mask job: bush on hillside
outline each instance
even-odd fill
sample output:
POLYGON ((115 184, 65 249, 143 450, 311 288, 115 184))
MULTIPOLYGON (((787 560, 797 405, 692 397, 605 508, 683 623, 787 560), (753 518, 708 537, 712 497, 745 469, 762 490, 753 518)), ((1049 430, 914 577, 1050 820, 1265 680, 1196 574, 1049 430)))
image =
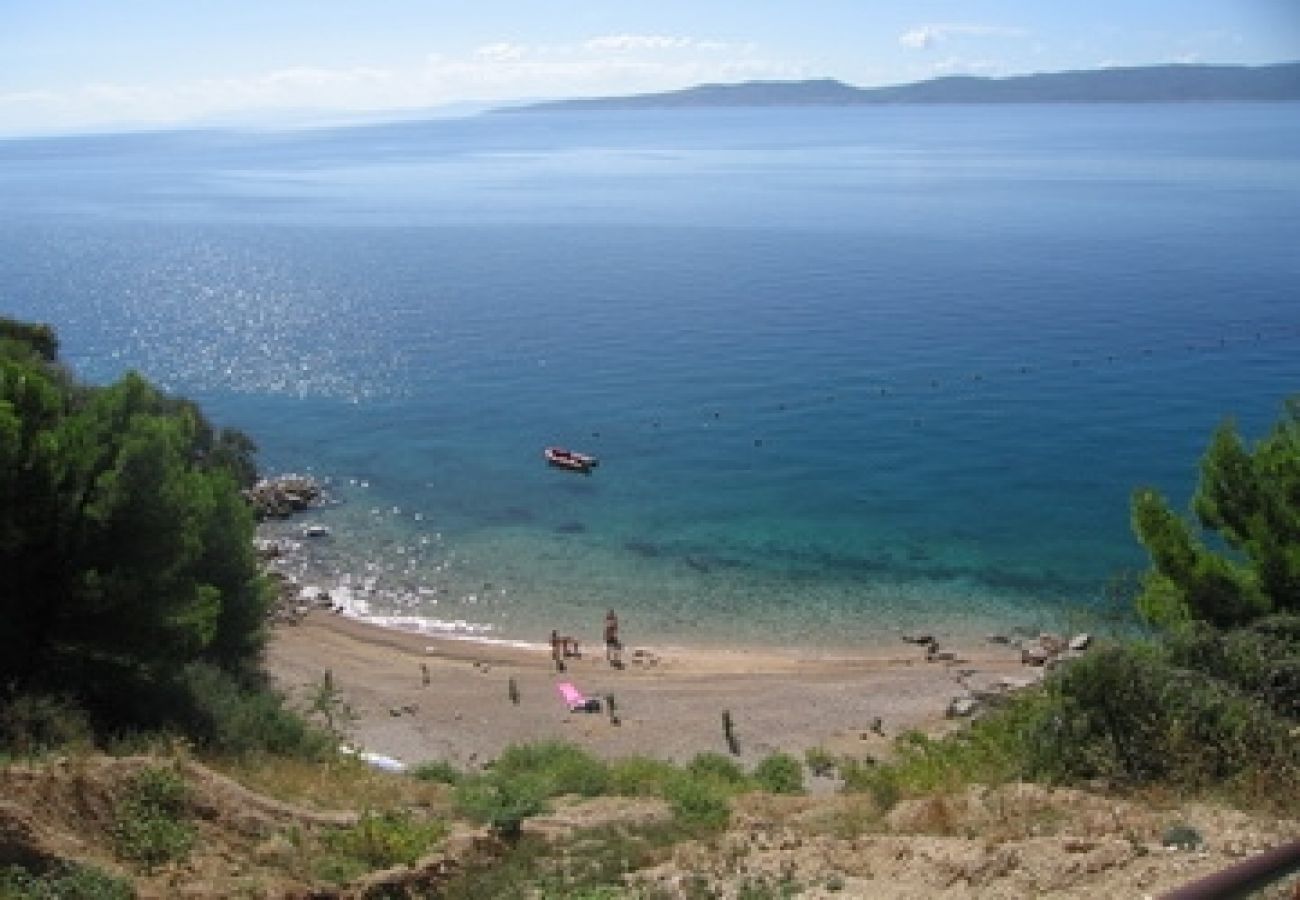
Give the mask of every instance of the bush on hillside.
POLYGON ((129 782, 123 795, 115 807, 112 834, 115 851, 120 859, 140 864, 145 870, 151 872, 161 864, 187 857, 194 843, 196 831, 191 821, 189 788, 175 769, 163 767, 144 768, 129 782))
POLYGON ((420 820, 408 811, 390 811, 381 813, 367 812, 355 825, 328 833, 323 840, 330 853, 315 866, 320 875, 330 881, 344 882, 372 870, 389 868, 399 865, 412 865, 446 836, 447 828, 444 822, 420 820))
POLYGON ((415 767, 410 773, 412 777, 420 781, 438 783, 453 786, 457 785, 466 777, 464 773, 449 762, 444 760, 438 760, 422 763, 415 767))
POLYGON ((609 782, 609 770, 606 764, 578 746, 560 741, 545 741, 507 747, 493 765, 493 773, 505 777, 526 776, 539 778, 544 785, 548 795, 578 794, 586 796, 596 796, 605 792, 609 782))
POLYGON ((1202 624, 1178 630, 1167 637, 1166 644, 1172 665, 1193 669, 1226 683, 1279 715, 1300 722, 1300 615, 1279 615, 1259 619, 1247 627, 1228 631, 1220 631, 1202 624))
POLYGON ((669 762, 642 756, 634 756, 615 760, 609 764, 610 777, 609 792, 621 796, 661 796, 670 780, 676 776, 678 770, 669 762))
POLYGON ((665 785, 665 798, 678 825, 689 832, 702 834, 724 829, 731 818, 727 787, 715 779, 682 773, 665 785))
POLYGON ((92 725, 85 711, 69 696, 41 693, 9 693, 0 693, 0 745, 19 755, 38 755, 69 745, 92 744, 94 736, 92 725))
POLYGON ((754 770, 753 779, 763 790, 777 794, 800 794, 804 792, 803 768, 797 759, 787 753, 774 753, 761 760, 754 770))
POLYGON ((90 866, 71 863, 59 863, 42 872, 33 872, 18 866, 0 868, 0 896, 10 900, 133 900, 137 894, 129 881, 90 866))
POLYGON ((335 755, 337 743, 331 734, 310 724, 288 706, 285 698, 262 683, 239 678, 210 663, 196 662, 186 667, 175 681, 169 700, 173 704, 160 712, 159 720, 176 724, 201 750, 231 756, 267 754, 322 760, 335 755))
POLYGON ((713 781, 731 791, 743 790, 748 784, 749 780, 740 765, 731 758, 715 752, 704 752, 698 754, 688 763, 686 768, 690 775, 698 779, 713 781))
POLYGON ((500 836, 509 840, 517 840, 521 833, 523 821, 544 812, 549 808, 547 801, 548 794, 547 785, 543 779, 533 774, 504 775, 494 772, 488 774, 464 779, 456 786, 455 803, 457 810, 473 820, 487 825, 500 836))
POLYGON ((1286 722, 1232 687, 1201 672, 1175 666, 1159 648, 1141 645, 1113 645, 1074 663, 1046 685, 1050 701, 1037 728, 1029 734, 1033 774, 1067 781, 1098 776, 1138 782, 1172 779, 1201 786, 1241 776, 1258 767, 1295 762, 1286 722))

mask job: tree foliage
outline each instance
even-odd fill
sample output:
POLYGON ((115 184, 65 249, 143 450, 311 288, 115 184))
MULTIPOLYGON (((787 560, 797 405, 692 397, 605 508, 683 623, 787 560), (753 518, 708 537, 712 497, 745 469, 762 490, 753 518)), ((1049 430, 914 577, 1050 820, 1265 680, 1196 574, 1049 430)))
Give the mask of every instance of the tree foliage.
POLYGON ((1199 528, 1175 514, 1161 494, 1148 487, 1135 491, 1132 508, 1133 528, 1152 560, 1137 605, 1149 621, 1165 625, 1186 621, 1204 621, 1221 628, 1242 625, 1268 614, 1300 611, 1300 398, 1292 398, 1270 433, 1250 449, 1229 420, 1217 429, 1203 458, 1193 508, 1199 528))
POLYGON ((53 328, 45 324, 26 323, 0 316, 0 340, 9 340, 26 345, 47 362, 54 362, 58 354, 58 340, 53 328))
POLYGON ((192 662, 203 659, 235 674, 250 674, 260 652, 267 594, 252 551, 253 519, 237 488, 251 476, 253 443, 235 431, 215 431, 192 403, 162 394, 134 373, 103 389, 77 385, 57 364, 54 331, 0 320, 0 601, 0 687, 16 692, 34 688, 70 691, 100 716, 121 717, 129 685, 162 684, 192 662))

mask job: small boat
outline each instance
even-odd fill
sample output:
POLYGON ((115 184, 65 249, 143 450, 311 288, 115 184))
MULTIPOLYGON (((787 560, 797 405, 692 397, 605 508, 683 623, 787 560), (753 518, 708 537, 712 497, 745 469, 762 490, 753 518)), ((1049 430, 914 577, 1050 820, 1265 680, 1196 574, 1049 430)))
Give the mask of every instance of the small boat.
POLYGON ((587 473, 600 464, 596 457, 558 447, 545 447, 544 452, 544 457, 550 465, 568 470, 587 473))

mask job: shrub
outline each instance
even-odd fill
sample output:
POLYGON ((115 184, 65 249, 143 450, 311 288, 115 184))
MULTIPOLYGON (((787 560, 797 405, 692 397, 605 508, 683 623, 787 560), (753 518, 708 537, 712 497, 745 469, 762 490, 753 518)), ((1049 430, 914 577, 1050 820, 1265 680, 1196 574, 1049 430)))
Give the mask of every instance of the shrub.
POLYGON ((332 670, 327 669, 323 672, 320 682, 310 685, 306 699, 306 714, 318 717, 327 733, 331 736, 331 740, 337 741, 345 739, 351 727, 356 722, 357 714, 347 702, 334 681, 332 670))
POLYGON ((877 812, 887 812, 897 805, 901 797, 898 771, 892 767, 878 766, 853 760, 846 760, 841 763, 840 770, 844 782, 843 791, 847 793, 865 793, 870 796, 877 812))
POLYGON ((233 675, 209 663, 195 663, 186 667, 176 685, 178 707, 173 718, 199 746, 210 751, 239 756, 265 753, 316 760, 324 759, 335 751, 335 740, 329 733, 312 725, 288 707, 283 697, 264 686, 243 684, 233 675))
POLYGON ((609 765, 610 779, 608 788, 610 793, 622 796, 658 796, 663 794, 665 787, 670 780, 678 775, 678 771, 670 762, 644 757, 633 756, 617 760, 609 765))
POLYGON ((736 889, 735 900, 785 900, 799 895, 803 890, 788 872, 779 877, 774 875, 757 875, 745 877, 736 889))
POLYGON ((17 866, 0 869, 0 896, 12 900, 132 900, 137 895, 129 881, 109 874, 90 866, 63 862, 40 874, 35 874, 17 866))
POLYGON ((148 872, 161 863, 184 858, 188 855, 195 838, 195 829, 188 820, 189 808, 189 789, 175 768, 151 767, 140 770, 129 782, 123 795, 115 806, 111 833, 116 853, 122 859, 141 864, 148 872))
POLYGON ((662 897, 659 892, 625 881, 627 874, 665 862, 665 849, 685 838, 683 831, 669 824, 626 827, 601 827, 577 831, 562 843, 551 843, 538 836, 526 835, 499 854, 469 860, 438 888, 441 900, 517 900, 524 897, 539 900, 610 900, 633 897, 645 898, 662 897))
POLYGON ((0 706, 0 746, 17 754, 28 755, 38 754, 69 745, 90 744, 93 740, 93 731, 89 718, 83 709, 68 697, 38 693, 7 696, 0 706))
POLYGON ((518 839, 524 819, 546 811, 548 793, 546 781, 534 774, 507 775, 498 771, 489 774, 465 779, 457 787, 455 801, 457 809, 472 820, 487 824, 494 832, 507 839, 518 839))
POLYGON ((1193 669, 1225 682, 1268 707, 1275 713, 1293 720, 1300 720, 1300 615, 1277 615, 1258 620, 1247 627, 1224 632, 1202 625, 1196 625, 1179 630, 1169 636, 1165 644, 1173 666, 1193 669))
POLYGON ((539 777, 544 782, 547 795, 576 794, 593 797, 604 793, 609 783, 609 770, 606 764, 576 745, 557 741, 508 746, 494 764, 493 771, 503 776, 529 775, 539 777))
POLYGON ((728 792, 722 784, 713 778, 700 777, 692 774, 680 774, 665 785, 665 797, 677 823, 686 830, 697 833, 706 833, 724 829, 730 818, 728 792))
POLYGON ((391 811, 382 813, 366 813, 354 826, 327 834, 324 843, 333 855, 324 859, 317 867, 322 876, 338 882, 346 881, 366 871, 414 863, 446 835, 446 825, 439 821, 419 821, 406 811, 391 811))
POLYGON ((804 792, 803 771, 801 764, 791 755, 784 753, 774 753, 760 761, 753 773, 754 780, 766 791, 776 794, 799 794, 804 792))
POLYGON ((1047 684, 1049 703, 1029 737, 1031 773, 1059 781, 1102 776, 1131 781, 1174 780, 1197 788, 1261 768, 1295 766, 1297 753, 1289 738, 1287 723, 1226 685, 1201 673, 1174 667, 1153 647, 1141 645, 1115 645, 1075 662, 1047 684))
POLYGON ((687 771, 693 776, 699 779, 713 781, 734 790, 742 789, 749 783, 745 773, 735 761, 718 753, 707 752, 696 755, 687 766, 687 771))
POLYGON ((444 760, 424 762, 413 769, 410 774, 415 778, 422 781, 445 784, 454 786, 459 783, 465 778, 464 774, 449 762, 444 760))

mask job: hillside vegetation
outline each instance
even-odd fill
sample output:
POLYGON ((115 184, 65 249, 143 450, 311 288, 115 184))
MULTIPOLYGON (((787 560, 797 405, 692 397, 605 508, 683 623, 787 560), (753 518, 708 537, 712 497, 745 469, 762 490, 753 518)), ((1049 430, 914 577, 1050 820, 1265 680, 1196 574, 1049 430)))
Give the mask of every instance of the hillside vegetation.
POLYGON ((237 431, 214 429, 194 404, 162 394, 135 372, 104 388, 81 384, 58 362, 56 336, 50 327, 0 320, 0 634, 0 741, 23 752, 77 740, 102 743, 140 731, 171 730, 214 750, 301 749, 314 743, 313 736, 263 688, 259 669, 269 595, 253 551, 253 517, 239 490, 254 478, 253 442, 237 431))

